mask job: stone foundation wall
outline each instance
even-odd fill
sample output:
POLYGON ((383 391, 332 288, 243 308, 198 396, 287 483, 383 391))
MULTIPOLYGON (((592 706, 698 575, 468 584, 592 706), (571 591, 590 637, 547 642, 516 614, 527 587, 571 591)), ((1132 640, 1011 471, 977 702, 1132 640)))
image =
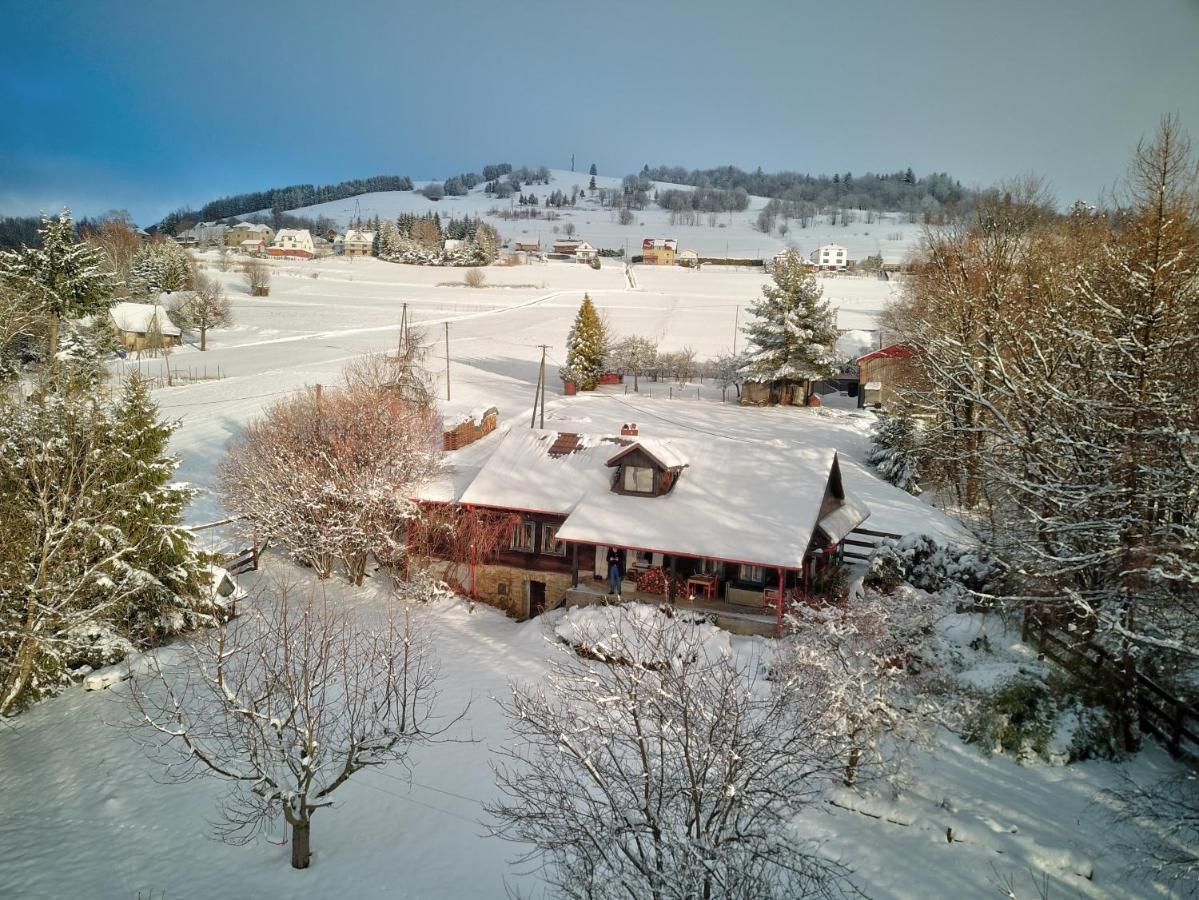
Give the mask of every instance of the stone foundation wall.
MULTIPOLYGON (((477 599, 502 610, 513 618, 524 620, 530 616, 529 592, 526 584, 531 581, 545 582, 546 605, 551 606, 564 597, 572 585, 572 576, 568 573, 533 571, 510 566, 491 564, 479 564, 475 571, 475 592, 477 599)), ((413 565, 465 591, 470 588, 470 571, 468 565, 428 558, 413 558, 413 565)))

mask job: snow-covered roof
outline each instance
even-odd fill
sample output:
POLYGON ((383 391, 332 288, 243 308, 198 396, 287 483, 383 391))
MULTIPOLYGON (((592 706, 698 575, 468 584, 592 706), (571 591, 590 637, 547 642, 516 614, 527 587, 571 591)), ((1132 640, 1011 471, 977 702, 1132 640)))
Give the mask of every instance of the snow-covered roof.
POLYGON ((181 329, 170 321, 165 309, 157 304, 126 302, 117 302, 109 310, 117 329, 124 331, 143 334, 149 332, 156 316, 161 333, 166 336, 181 336, 181 329))
POLYGON ((845 490, 842 504, 819 520, 818 526, 830 543, 837 543, 849 535, 852 530, 868 518, 871 510, 857 497, 845 490))
POLYGON ((365 231, 352 229, 346 232, 343 239, 345 243, 365 243, 369 244, 373 243, 375 235, 374 231, 365 231))
POLYGON ((249 246, 256 247, 261 246, 265 241, 261 238, 256 239, 248 239, 240 242, 240 246, 245 247, 249 246))
POLYGON ((688 465, 687 459, 678 449, 673 441, 642 439, 637 439, 611 456, 607 461, 608 466, 614 465, 618 460, 634 450, 639 448, 657 462, 663 469, 675 469, 684 467, 688 465))
POLYGON ((832 243, 820 245, 816 248, 815 252, 821 252, 826 250, 833 251, 840 251, 844 253, 848 251, 843 245, 832 243))
POLYGON ((581 251, 590 252, 594 252, 597 248, 585 241, 579 242, 576 247, 576 253, 581 251))
POLYGON ((302 242, 306 240, 311 240, 310 232, 306 229, 281 229, 276 235, 276 241, 283 241, 289 239, 302 242))
POLYGON ((263 224, 257 224, 244 222, 240 222, 233 226, 234 230, 243 230, 258 233, 263 233, 269 231, 269 227, 263 224))
POLYGON ((607 490, 611 482, 611 474, 604 464, 621 440, 597 435, 578 434, 569 444, 574 449, 563 453, 550 451, 568 443, 559 432, 539 429, 511 429, 504 436, 499 445, 461 496, 461 502, 466 504, 560 514, 569 513, 587 491, 593 488, 607 490))
POLYGON ((614 493, 606 484, 592 489, 579 501, 557 533, 560 539, 595 544, 612 544, 639 549, 779 567, 799 568, 812 537, 836 456, 834 449, 777 444, 752 444, 717 438, 691 439, 674 438, 669 444, 689 461, 688 468, 666 495, 648 496, 614 493))

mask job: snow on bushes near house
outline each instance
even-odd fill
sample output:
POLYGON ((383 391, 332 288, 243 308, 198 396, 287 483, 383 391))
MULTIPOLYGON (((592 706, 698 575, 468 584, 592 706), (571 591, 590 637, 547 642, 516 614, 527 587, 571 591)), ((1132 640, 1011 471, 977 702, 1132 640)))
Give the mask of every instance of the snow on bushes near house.
POLYGON ((916 421, 901 407, 896 413, 880 416, 872 431, 872 444, 865 457, 865 462, 876 469, 883 479, 914 495, 921 494, 919 466, 916 450, 918 439, 916 421))
POLYGON ((912 533, 905 535, 897 541, 883 541, 871 555, 864 585, 886 590, 905 582, 929 593, 951 591, 964 599, 973 593, 993 593, 1005 572, 1002 562, 982 548, 940 542, 932 535, 912 533))
POLYGON ((703 616, 652 604, 631 602, 623 605, 598 605, 569 608, 553 626, 554 633, 560 641, 574 648, 578 653, 598 660, 647 666, 669 665, 677 660, 659 658, 656 654, 663 645, 663 633, 674 630, 683 631, 689 638, 688 642, 668 644, 664 646, 693 648, 705 654, 728 653, 730 648, 729 633, 706 621, 703 616))

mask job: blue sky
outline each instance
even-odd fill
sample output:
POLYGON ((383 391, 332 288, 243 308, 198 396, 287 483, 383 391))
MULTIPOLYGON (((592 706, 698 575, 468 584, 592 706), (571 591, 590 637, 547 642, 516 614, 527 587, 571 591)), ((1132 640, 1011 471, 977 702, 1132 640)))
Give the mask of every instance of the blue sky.
POLYGON ((1199 0, 1118 3, 1113 0, 862 2, 555 2, 338 2, 215 0, 189 4, 106 0, 36 3, 0 0, 0 214, 28 214, 69 205, 82 215, 126 207, 144 225, 171 209, 240 191, 385 173, 435 179, 497 161, 566 168, 573 151, 581 167, 596 162, 604 174, 623 175, 647 163, 703 167, 722 164, 818 172, 884 170, 947 171, 973 186, 1032 171, 1048 178, 1060 202, 1096 198, 1122 174, 1133 146, 1167 112, 1177 112, 1199 145, 1199 0))

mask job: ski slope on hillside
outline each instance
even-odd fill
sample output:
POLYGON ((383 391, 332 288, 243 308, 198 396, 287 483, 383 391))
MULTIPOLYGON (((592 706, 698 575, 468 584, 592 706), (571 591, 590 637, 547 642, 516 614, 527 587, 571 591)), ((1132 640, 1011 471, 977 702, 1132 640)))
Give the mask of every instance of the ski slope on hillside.
MULTIPOLYGON (((428 182, 416 182, 414 191, 371 193, 287 211, 308 217, 325 216, 344 228, 357 214, 364 218, 393 218, 402 213, 436 212, 444 219, 454 216, 483 217, 496 227, 504 240, 538 240, 545 249, 568 222, 576 227, 576 236, 600 248, 627 249, 630 254, 639 254, 643 238, 677 238, 680 249, 691 249, 702 255, 757 258, 769 257, 784 247, 795 247, 805 254, 824 243, 844 244, 853 260, 879 254, 887 262, 901 262, 915 247, 921 235, 921 226, 907 222, 907 216, 896 213, 883 214, 882 220, 868 225, 863 220, 846 225, 829 225, 826 217, 819 217, 806 229, 794 221, 786 237, 763 234, 753 226, 767 198, 751 197, 749 208, 743 212, 718 214, 715 228, 707 224, 707 214, 701 214, 702 225, 670 225, 670 213, 652 204, 635 213, 635 223, 624 227, 616 221, 615 210, 601 208, 594 198, 580 199, 577 207, 554 210, 562 217, 554 222, 542 219, 508 221, 488 212, 494 209, 520 209, 513 198, 501 201, 485 194, 480 184, 463 196, 430 201, 417 191, 428 182)), ((522 191, 538 195, 543 212, 545 198, 555 190, 570 194, 573 188, 586 189, 591 177, 585 173, 551 169, 551 183, 528 185, 522 191)), ((620 177, 596 176, 597 187, 619 188, 620 177)), ((655 188, 691 190, 689 186, 654 181, 655 188)))

